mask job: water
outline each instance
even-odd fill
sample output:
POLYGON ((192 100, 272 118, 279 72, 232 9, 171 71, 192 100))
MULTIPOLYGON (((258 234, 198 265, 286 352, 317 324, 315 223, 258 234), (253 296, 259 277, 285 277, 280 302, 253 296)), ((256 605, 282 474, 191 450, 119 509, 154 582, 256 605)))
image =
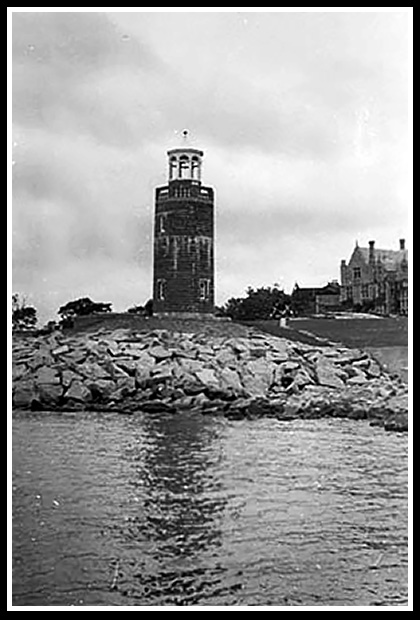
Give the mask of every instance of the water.
POLYGON ((386 433, 363 422, 332 420, 281 422, 271 419, 235 421, 186 413, 176 416, 77 414, 16 414, 13 423, 13 605, 30 605, 407 605, 407 435, 386 433))
POLYGON ((408 346, 393 346, 391 347, 366 347, 366 349, 381 365, 391 373, 394 373, 398 375, 408 384, 408 346))

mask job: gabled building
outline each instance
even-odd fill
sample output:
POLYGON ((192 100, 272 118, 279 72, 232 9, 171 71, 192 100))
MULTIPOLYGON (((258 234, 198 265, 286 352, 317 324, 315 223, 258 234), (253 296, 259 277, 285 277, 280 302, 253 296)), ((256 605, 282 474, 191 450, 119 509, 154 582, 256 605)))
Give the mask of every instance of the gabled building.
POLYGON ((335 311, 340 309, 340 287, 337 281, 333 281, 322 287, 301 287, 296 283, 292 292, 291 299, 291 306, 294 313, 298 315, 318 314, 335 311))
POLYGON ((399 250, 377 249, 374 241, 369 241, 369 247, 361 247, 356 244, 348 264, 345 260, 341 260, 341 278, 340 299, 341 303, 349 308, 365 309, 383 314, 401 314, 406 315, 408 311, 408 253, 405 247, 405 241, 401 238, 399 250))

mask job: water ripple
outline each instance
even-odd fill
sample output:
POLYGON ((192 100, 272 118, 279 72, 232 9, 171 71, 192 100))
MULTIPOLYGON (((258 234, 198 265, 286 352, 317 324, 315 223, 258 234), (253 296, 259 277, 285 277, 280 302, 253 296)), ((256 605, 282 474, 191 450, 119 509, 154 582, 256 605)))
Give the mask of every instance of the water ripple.
POLYGON ((341 420, 298 421, 285 424, 274 420, 238 421, 185 414, 178 416, 128 416, 81 414, 77 417, 53 414, 16 415, 13 427, 13 601, 20 605, 319 605, 407 605, 407 437, 390 434, 361 422, 341 420))

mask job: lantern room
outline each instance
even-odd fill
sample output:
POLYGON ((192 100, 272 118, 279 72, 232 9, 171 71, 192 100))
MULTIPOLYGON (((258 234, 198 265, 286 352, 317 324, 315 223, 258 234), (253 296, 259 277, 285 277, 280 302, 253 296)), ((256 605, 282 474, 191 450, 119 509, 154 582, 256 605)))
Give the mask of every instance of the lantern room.
POLYGON ((175 148, 168 151, 169 165, 169 174, 168 178, 169 182, 183 180, 201 183, 201 171, 203 152, 197 149, 189 147, 185 147, 183 148, 175 148))

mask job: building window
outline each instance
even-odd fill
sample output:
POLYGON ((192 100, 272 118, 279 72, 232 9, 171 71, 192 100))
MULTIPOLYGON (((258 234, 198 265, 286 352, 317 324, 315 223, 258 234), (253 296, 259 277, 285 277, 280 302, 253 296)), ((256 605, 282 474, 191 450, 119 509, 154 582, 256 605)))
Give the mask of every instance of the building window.
POLYGON ((163 234, 161 233, 165 233, 166 229, 166 216, 164 215, 159 215, 158 218, 157 225, 158 233, 163 234))
POLYGON ((361 269, 360 267, 357 267, 353 268, 353 275, 354 279, 360 279, 361 277, 361 269))
POLYGON ((205 301, 209 299, 210 293, 210 280, 208 279, 200 279, 199 284, 200 299, 201 301, 205 301))
POLYGON ((156 284, 157 288, 157 300, 162 301, 165 299, 166 287, 166 280, 162 279, 158 279, 156 284))
POLYGON ((361 296, 364 300, 365 299, 369 298, 369 285, 362 285, 361 290, 361 296))
POLYGON ((169 249, 169 237, 165 235, 160 238, 161 243, 161 247, 164 254, 165 255, 168 253, 169 249))

